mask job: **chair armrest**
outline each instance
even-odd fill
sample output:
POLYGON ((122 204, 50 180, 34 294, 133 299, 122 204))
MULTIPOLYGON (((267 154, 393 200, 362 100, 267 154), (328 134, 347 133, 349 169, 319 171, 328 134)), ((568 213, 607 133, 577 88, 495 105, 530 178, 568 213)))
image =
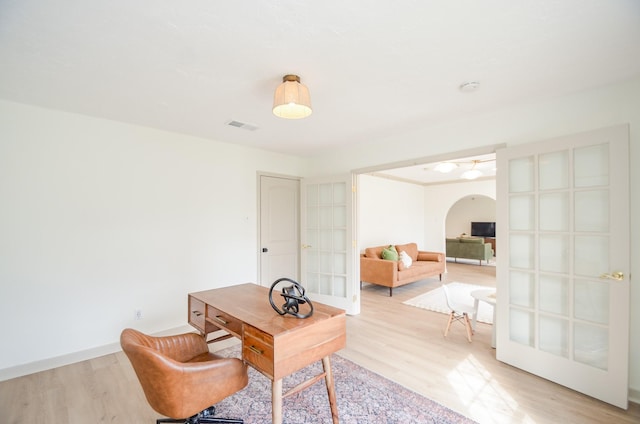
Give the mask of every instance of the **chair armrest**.
POLYGON ((444 254, 441 252, 437 252, 419 251, 418 254, 417 260, 420 261, 426 261, 443 262, 445 259, 444 254))
POLYGON ((192 362, 184 363, 179 365, 182 380, 181 384, 196 387, 205 387, 208 392, 208 396, 218 396, 214 393, 219 392, 221 397, 226 397, 230 387, 228 386, 236 387, 229 394, 234 393, 245 386, 248 382, 247 365, 241 360, 237 358, 223 358, 213 354, 209 354, 210 359, 206 361, 192 362))

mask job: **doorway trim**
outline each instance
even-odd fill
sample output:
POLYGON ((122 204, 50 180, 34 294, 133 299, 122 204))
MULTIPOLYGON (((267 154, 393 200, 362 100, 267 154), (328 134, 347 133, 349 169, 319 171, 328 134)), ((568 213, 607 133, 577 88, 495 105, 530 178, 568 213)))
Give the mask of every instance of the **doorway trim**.
POLYGON ((445 161, 458 159, 464 157, 477 156, 487 154, 495 153, 498 149, 507 147, 505 143, 499 143, 501 144, 488 145, 476 148, 444 153, 439 154, 383 164, 355 169, 350 172, 355 175, 366 174, 374 172, 387 170, 395 168, 399 168, 413 166, 430 163, 445 161))

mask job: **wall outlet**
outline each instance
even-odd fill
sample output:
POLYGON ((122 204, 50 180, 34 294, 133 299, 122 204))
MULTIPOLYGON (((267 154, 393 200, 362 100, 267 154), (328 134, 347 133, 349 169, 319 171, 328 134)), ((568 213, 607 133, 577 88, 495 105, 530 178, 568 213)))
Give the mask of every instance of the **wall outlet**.
POLYGON ((141 320, 143 318, 142 311, 143 310, 138 309, 134 311, 136 312, 135 313, 134 318, 136 320, 141 320))

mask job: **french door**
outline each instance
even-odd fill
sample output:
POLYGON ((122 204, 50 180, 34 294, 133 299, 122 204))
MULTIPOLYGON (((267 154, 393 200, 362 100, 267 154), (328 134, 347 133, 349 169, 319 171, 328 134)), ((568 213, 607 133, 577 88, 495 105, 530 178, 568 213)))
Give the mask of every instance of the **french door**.
POLYGON ((630 265, 629 242, 629 126, 618 126, 581 134, 504 149, 497 152, 498 238, 502 253, 497 259, 497 359, 601 400, 626 409, 628 396, 629 308, 630 265))
POLYGON ((343 309, 349 314, 359 314, 358 284, 355 274, 355 255, 354 221, 354 183, 351 175, 334 177, 302 180, 301 189, 301 246, 301 281, 311 299, 343 309))

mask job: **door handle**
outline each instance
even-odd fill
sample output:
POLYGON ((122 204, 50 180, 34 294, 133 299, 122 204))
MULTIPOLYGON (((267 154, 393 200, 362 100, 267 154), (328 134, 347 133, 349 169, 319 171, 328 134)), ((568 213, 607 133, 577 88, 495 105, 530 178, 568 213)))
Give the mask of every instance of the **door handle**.
POLYGON ((262 248, 262 252, 264 253, 268 252, 268 248, 262 248))
POLYGON ((624 278, 624 273, 619 271, 614 272, 610 274, 606 273, 601 274, 600 277, 602 279, 609 279, 618 281, 622 281, 624 278))

